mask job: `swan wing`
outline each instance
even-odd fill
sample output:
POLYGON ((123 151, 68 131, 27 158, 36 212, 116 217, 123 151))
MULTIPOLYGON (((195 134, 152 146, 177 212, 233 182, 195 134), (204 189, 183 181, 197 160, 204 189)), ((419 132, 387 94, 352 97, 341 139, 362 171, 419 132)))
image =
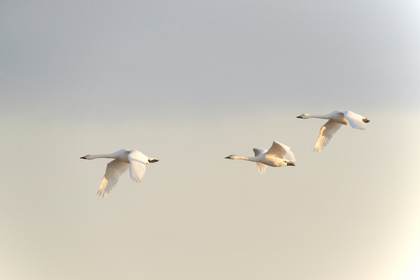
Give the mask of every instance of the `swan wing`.
POLYGON ((148 162, 148 157, 142 153, 138 151, 132 151, 128 156, 129 162, 130 160, 129 170, 131 178, 136 182, 140 182, 144 175, 146 171, 146 165, 148 162))
POLYGON ((286 155, 290 155, 289 156, 294 163, 296 161, 294 155, 291 150, 288 146, 276 141, 273 141, 273 143, 269 150, 267 151, 267 155, 275 156, 284 159, 286 155))
POLYGON ((255 157, 259 156, 259 155, 267 152, 267 150, 258 148, 253 148, 254 153, 255 157))
POLYGON ((341 128, 342 124, 339 123, 332 120, 330 120, 322 126, 320 130, 318 138, 315 145, 314 150, 316 152, 320 152, 329 142, 335 133, 341 128))
POLYGON ((354 128, 363 130, 366 128, 366 124, 362 121, 364 117, 351 111, 343 111, 344 116, 347 120, 349 122, 350 126, 354 128))
POLYGON ((287 147, 289 146, 283 144, 276 141, 273 142, 275 143, 282 146, 286 151, 288 156, 289 156, 292 161, 292 162, 296 162, 296 159, 293 153, 290 148, 291 147, 287 147))
POLYGON ((265 164, 260 162, 256 162, 258 171, 261 175, 262 174, 266 171, 267 164, 266 166, 265 164))
POLYGON ((115 186, 118 182, 120 178, 129 168, 129 164, 118 159, 115 159, 107 164, 106 172, 103 178, 99 189, 97 193, 100 197, 106 197, 108 194, 115 186))

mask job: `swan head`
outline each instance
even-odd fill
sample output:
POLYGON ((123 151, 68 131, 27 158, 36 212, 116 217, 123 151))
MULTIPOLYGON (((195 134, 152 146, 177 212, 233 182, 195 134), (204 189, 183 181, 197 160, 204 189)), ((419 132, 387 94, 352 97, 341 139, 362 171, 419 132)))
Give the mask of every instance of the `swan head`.
POLYGON ((90 155, 86 155, 82 157, 80 157, 80 159, 84 159, 91 160, 90 155))
POLYGON ((153 158, 148 158, 148 163, 150 163, 148 164, 157 162, 160 160, 153 158))
POLYGON ((297 118, 306 119, 310 118, 309 117, 309 115, 307 114, 302 114, 298 116, 297 117, 297 118))
POLYGON ((225 157, 225 159, 233 159, 231 160, 237 159, 237 156, 233 155, 228 155, 230 156, 225 157))

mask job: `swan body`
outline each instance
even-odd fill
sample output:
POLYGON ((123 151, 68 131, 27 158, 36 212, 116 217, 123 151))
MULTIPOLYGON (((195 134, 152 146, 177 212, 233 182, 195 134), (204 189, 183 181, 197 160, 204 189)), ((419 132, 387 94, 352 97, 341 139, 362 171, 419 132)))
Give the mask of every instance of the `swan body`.
POLYGON ((367 118, 362 116, 351 111, 334 111, 328 114, 322 115, 301 114, 296 118, 306 119, 313 118, 328 119, 328 121, 321 127, 318 138, 314 147, 314 152, 320 152, 329 142, 334 134, 344 125, 349 125, 354 128, 363 130, 366 128, 366 124, 371 121, 367 118))
POLYGON ((295 166, 295 159, 294 155, 289 147, 281 143, 274 141, 272 145, 269 150, 262 149, 258 148, 253 148, 254 153, 255 157, 247 157, 234 155, 230 155, 224 158, 234 160, 243 160, 252 161, 257 163, 258 172, 261 174, 265 172, 267 166, 277 167, 290 166, 295 166), (291 160, 284 159, 288 155, 291 160))
POLYGON ((140 182, 145 174, 147 164, 156 162, 159 160, 152 158, 148 157, 142 153, 136 150, 121 149, 121 150, 108 154, 103 154, 87 155, 79 158, 81 159, 92 160, 98 158, 113 158, 114 160, 108 163, 105 174, 103 178, 99 189, 97 193, 100 197, 106 197, 108 194, 115 186, 118 182, 121 176, 129 169, 130 177, 136 182, 140 182))

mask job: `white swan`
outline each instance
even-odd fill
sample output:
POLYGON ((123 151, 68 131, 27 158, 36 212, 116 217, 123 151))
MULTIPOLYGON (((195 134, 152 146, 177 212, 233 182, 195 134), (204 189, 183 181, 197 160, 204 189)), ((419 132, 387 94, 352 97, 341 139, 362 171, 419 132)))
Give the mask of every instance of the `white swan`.
POLYGON ((106 154, 87 155, 79 158, 90 160, 98 158, 113 158, 115 159, 107 164, 106 172, 103 178, 99 189, 97 194, 102 197, 106 197, 108 194, 115 186, 118 182, 121 176, 128 170, 129 170, 131 178, 136 182, 140 182, 145 173, 146 169, 146 164, 157 162, 159 160, 152 158, 148 157, 139 151, 135 150, 130 150, 122 149, 114 153, 106 154))
POLYGON ((225 157, 226 159, 239 160, 237 159, 243 160, 252 161, 257 163, 258 172, 261 174, 265 172, 267 165, 274 167, 295 166, 295 158, 292 152, 289 147, 276 141, 274 141, 271 147, 268 151, 264 149, 254 148, 253 149, 255 156, 253 157, 247 157, 232 155, 225 157), (286 154, 290 157, 291 161, 285 159, 286 154))
POLYGON ((365 124, 371 121, 367 118, 357 114, 351 111, 335 111, 324 115, 316 115, 304 114, 297 116, 297 118, 306 119, 311 118, 315 118, 328 119, 328 121, 321 127, 318 138, 314 147, 314 151, 319 152, 328 144, 334 134, 340 129, 342 125, 349 125, 354 128, 364 130, 366 126, 365 124))

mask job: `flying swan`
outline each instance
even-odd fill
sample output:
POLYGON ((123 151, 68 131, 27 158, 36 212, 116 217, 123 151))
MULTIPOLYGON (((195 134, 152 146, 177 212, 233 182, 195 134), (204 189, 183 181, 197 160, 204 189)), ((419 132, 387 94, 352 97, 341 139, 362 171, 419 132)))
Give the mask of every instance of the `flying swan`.
POLYGON ((232 155, 225 157, 226 159, 239 160, 237 159, 256 162, 259 174, 261 174, 265 172, 267 165, 274 167, 295 166, 295 158, 292 152, 289 147, 276 141, 274 141, 271 147, 268 151, 264 149, 254 148, 253 149, 255 156, 253 157, 247 157, 232 155), (291 161, 285 159, 286 154, 290 157, 291 161))
POLYGON ((114 158, 114 160, 108 163, 105 174, 103 178, 99 189, 97 193, 100 197, 107 197, 108 193, 113 189, 118 182, 121 176, 128 170, 129 170, 131 178, 136 182, 140 182, 144 175, 146 170, 146 164, 157 162, 159 160, 152 158, 148 157, 139 151, 133 150, 122 149, 114 153, 106 154, 87 155, 79 158, 90 160, 98 158, 114 158))
POLYGON ((349 125, 354 128, 364 130, 366 126, 365 124, 371 121, 367 118, 357 114, 351 111, 334 111, 324 115, 317 115, 303 114, 296 117, 303 119, 315 118, 328 119, 328 121, 321 127, 318 138, 314 147, 314 152, 320 152, 329 142, 335 133, 340 129, 342 125, 349 125))

